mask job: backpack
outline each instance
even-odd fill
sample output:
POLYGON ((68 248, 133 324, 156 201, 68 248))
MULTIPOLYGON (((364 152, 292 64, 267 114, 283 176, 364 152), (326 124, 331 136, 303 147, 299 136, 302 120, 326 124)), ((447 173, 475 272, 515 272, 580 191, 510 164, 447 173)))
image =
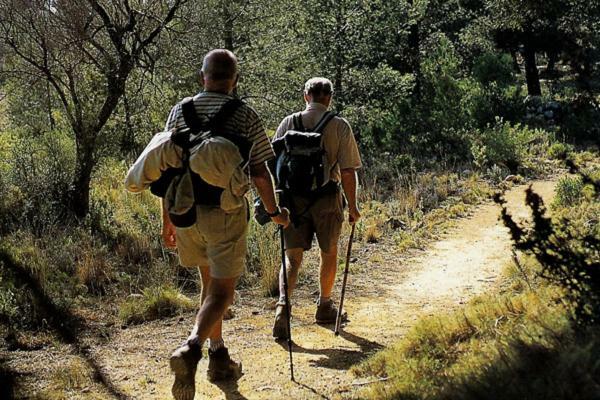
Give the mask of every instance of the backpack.
POLYGON ((322 142, 322 134, 324 129, 334 116, 332 112, 326 112, 314 129, 306 130, 302 124, 301 113, 293 114, 293 129, 289 130, 281 137, 272 142, 275 153, 275 175, 277 183, 277 189, 281 190, 287 196, 291 195, 312 198, 317 198, 324 194, 329 193, 331 188, 337 186, 324 182, 325 177, 326 154, 322 142))
POLYGON ((196 221, 196 205, 221 207, 221 196, 224 192, 226 183, 221 182, 225 177, 217 176, 224 169, 229 171, 233 168, 244 168, 248 165, 253 142, 242 136, 225 131, 224 126, 228 119, 244 103, 238 99, 233 99, 224 104, 217 114, 207 122, 203 122, 196 112, 193 98, 189 97, 183 100, 181 104, 182 112, 187 129, 182 129, 172 132, 169 140, 181 150, 181 168, 169 168, 161 173, 161 177, 150 185, 150 189, 153 194, 164 199, 172 222, 177 227, 182 228, 192 226, 196 221), (239 153, 238 157, 228 157, 234 162, 241 160, 241 162, 221 168, 214 167, 210 178, 204 178, 190 168, 190 161, 194 154, 201 146, 209 146, 203 150, 218 152, 229 150, 234 146, 239 153))

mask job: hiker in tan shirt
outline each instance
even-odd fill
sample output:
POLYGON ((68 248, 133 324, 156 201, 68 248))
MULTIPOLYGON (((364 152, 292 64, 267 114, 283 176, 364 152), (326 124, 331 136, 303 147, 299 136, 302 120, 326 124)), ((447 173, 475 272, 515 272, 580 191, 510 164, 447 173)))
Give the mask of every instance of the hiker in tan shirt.
MULTIPOLYGON (((340 185, 348 202, 349 222, 356 223, 360 218, 357 202, 357 179, 356 170, 361 167, 361 160, 356 142, 348 121, 336 116, 324 128, 322 134, 322 146, 326 154, 324 182, 334 189, 316 199, 310 199, 299 196, 283 196, 287 199, 285 205, 290 211, 293 223, 284 230, 288 279, 290 295, 296 283, 304 252, 310 249, 315 235, 320 249, 320 295, 315 316, 317 323, 335 323, 337 309, 331 297, 336 275, 338 243, 344 218, 343 210, 344 202, 340 185)), ((306 82, 304 90, 305 110, 300 114, 301 122, 306 132, 315 127, 327 111, 331 103, 333 93, 332 82, 324 78, 312 78, 306 82)), ((279 279, 281 296, 276 309, 273 336, 277 339, 283 339, 288 337, 285 313, 285 302, 283 284, 283 276, 281 271, 279 279)), ((275 139, 282 137, 289 130, 294 129, 294 114, 283 119, 276 132, 275 139)))

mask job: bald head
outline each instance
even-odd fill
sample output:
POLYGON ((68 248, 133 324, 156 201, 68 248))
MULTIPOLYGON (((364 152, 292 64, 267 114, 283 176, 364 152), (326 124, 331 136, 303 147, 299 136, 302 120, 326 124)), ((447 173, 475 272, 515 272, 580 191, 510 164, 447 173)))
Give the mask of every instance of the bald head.
POLYGON ((224 49, 217 49, 209 52, 204 58, 201 71, 206 80, 217 81, 222 81, 233 80, 237 78, 237 59, 231 51, 224 49))

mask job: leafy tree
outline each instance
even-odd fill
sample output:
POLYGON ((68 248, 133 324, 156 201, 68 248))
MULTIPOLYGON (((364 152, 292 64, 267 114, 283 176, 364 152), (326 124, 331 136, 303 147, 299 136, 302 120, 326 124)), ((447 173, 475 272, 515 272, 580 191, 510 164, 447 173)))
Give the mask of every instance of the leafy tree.
POLYGON ((74 136, 76 145, 76 174, 68 195, 69 207, 77 217, 84 217, 88 212, 91 173, 97 161, 98 137, 116 109, 126 90, 126 85, 133 71, 152 65, 157 55, 157 42, 162 33, 175 21, 178 11, 187 0, 110 1, 106 0, 0 0, 0 39, 6 48, 6 60, 2 72, 9 75, 17 82, 33 77, 47 82, 53 95, 62 106, 62 111, 74 136))

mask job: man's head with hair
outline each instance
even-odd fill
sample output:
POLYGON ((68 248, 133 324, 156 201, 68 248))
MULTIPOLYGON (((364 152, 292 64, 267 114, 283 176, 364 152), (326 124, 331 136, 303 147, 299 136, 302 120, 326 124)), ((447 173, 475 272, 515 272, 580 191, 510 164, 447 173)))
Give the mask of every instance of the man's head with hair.
POLYGON ((306 102, 315 102, 323 104, 329 106, 333 92, 333 87, 332 83, 329 79, 320 77, 315 77, 310 79, 305 83, 304 90, 304 95, 306 102))
POLYGON ((211 91, 222 91, 231 92, 236 85, 238 78, 238 71, 237 58, 231 51, 224 49, 215 49, 206 54, 204 58, 202 68, 200 73, 205 89, 211 91))

